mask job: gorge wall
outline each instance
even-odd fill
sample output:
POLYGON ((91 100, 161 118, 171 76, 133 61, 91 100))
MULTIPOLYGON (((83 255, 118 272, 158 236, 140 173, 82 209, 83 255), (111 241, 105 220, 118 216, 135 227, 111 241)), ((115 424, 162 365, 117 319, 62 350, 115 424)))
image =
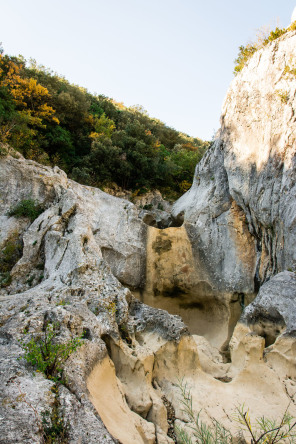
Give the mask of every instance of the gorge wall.
MULTIPOLYGON (((237 429, 230 414, 236 406, 244 403, 251 409, 253 416, 281 417, 290 402, 290 412, 296 417, 296 353, 295 330, 296 288, 296 186, 295 182, 296 84, 296 32, 289 32, 257 52, 232 83, 224 103, 220 130, 215 141, 196 169, 192 188, 175 203, 172 213, 173 226, 162 229, 145 224, 154 219, 144 215, 131 203, 70 180, 59 168, 50 168, 25 159, 13 150, 0 160, 0 247, 2 258, 15 246, 15 260, 8 276, 2 277, 0 324, 1 411, 0 436, 5 436, 5 443, 29 443, 44 442, 43 414, 58 411, 70 443, 102 443, 145 444, 177 442, 173 424, 186 427, 186 418, 182 410, 178 380, 182 379, 191 390, 194 408, 209 425, 215 419, 219 420, 235 434, 237 429), (44 337, 47 323, 58 324, 57 342, 65 343, 74 337, 83 336, 83 344, 68 358, 63 368, 63 383, 58 386, 26 362, 22 342, 44 337), (8 215, 12 207, 24 199, 38 200, 44 211, 33 221, 8 215), (139 293, 138 297, 157 308, 149 307, 133 296, 129 288, 139 293), (192 335, 177 313, 188 323, 192 335)), ((165 226, 163 217, 158 224, 165 226)))

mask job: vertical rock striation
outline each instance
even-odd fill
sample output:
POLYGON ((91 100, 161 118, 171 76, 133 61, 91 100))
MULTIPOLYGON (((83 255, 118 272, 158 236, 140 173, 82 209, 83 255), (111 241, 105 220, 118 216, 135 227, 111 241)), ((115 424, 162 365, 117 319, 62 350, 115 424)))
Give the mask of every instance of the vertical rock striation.
POLYGON ((184 213, 186 228, 192 243, 196 261, 210 284, 219 291, 232 291, 242 293, 251 293, 272 276, 286 269, 296 270, 296 188, 295 177, 296 159, 295 155, 296 147, 296 77, 293 71, 296 67, 296 32, 291 31, 255 53, 240 74, 235 77, 225 98, 221 120, 221 128, 214 143, 196 169, 192 188, 175 203, 172 214, 177 218, 179 214, 184 213))

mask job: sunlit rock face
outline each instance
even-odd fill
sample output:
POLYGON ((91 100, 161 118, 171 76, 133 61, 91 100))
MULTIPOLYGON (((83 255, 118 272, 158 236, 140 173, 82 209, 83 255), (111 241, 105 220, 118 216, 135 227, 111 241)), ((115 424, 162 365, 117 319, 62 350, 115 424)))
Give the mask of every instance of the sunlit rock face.
POLYGON ((12 289, 20 283, 20 274, 28 274, 42 255, 44 248, 52 251, 51 257, 45 257, 44 272, 44 277, 63 274, 63 270, 67 274, 69 270, 83 264, 87 251, 97 252, 96 260, 104 259, 111 267, 118 279, 131 286, 141 286, 145 277, 146 243, 146 225, 139 217, 139 212, 133 204, 126 200, 109 195, 98 189, 81 185, 68 179, 65 173, 56 167, 52 169, 24 159, 19 155, 17 159, 9 156, 1 161, 0 194, 1 192, 0 209, 1 214, 0 241, 5 241, 13 231, 23 231, 27 227, 24 239, 24 256, 12 272, 12 276, 17 275, 18 283, 14 280, 12 289), (28 228, 28 219, 22 219, 8 218, 8 212, 19 202, 27 198, 35 199, 44 207, 45 211, 42 218, 34 223, 28 228), (71 245, 75 236, 75 242, 79 240, 82 247, 75 251, 71 245))
POLYGON ((221 121, 221 128, 214 143, 196 169, 192 188, 178 200, 173 209, 173 216, 184 213, 185 226, 192 244, 195 260, 199 265, 208 283, 219 291, 236 291, 242 293, 251 293, 268 278, 286 269, 296 270, 296 208, 295 201, 296 195, 295 172, 296 163, 295 150, 296 121, 295 117, 296 103, 296 77, 290 71, 296 68, 296 33, 293 31, 274 41, 254 54, 240 74, 235 77, 226 96, 223 107, 221 121))
POLYGON ((238 427, 231 417, 237 405, 245 404, 253 418, 282 418, 288 404, 292 415, 296 416, 295 331, 295 221, 295 93, 296 89, 295 68, 296 32, 291 32, 258 51, 232 83, 223 107, 221 130, 215 142, 196 169, 193 186, 175 205, 172 219, 145 223, 136 207, 129 202, 71 181, 62 170, 42 166, 16 155, 0 159, 0 239, 1 255, 9 240, 20 240, 16 262, 10 272, 10 278, 0 290, 0 417, 0 434, 7 443, 43 443, 42 416, 45 412, 54 413, 56 404, 67 428, 69 443, 171 444, 176 442, 174 424, 185 428, 188 420, 183 412, 179 383, 181 379, 191 392, 193 408, 209 426, 217 419, 236 436, 238 427), (58 393, 52 391, 54 383, 27 363, 20 342, 43 337, 47 321, 58 325, 57 341, 66 344, 71 338, 83 335, 83 343, 63 365, 63 385, 58 386, 58 393), (37 199, 45 209, 33 223, 26 217, 17 219, 7 213, 16 203, 27 198, 37 199), (124 285, 142 290, 140 297, 157 308, 149 307, 134 297, 124 285), (181 314, 195 335, 191 335, 180 317, 168 313, 160 307, 181 314), (261 284, 257 298, 246 307, 261 284))

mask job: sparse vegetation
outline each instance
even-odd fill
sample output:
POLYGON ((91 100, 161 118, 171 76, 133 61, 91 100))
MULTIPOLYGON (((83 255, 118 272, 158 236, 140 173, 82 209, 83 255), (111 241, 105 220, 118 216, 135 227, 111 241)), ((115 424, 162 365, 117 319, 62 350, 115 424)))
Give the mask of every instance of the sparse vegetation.
POLYGON ((15 264, 17 263, 20 258, 22 254, 22 242, 19 237, 18 233, 14 233, 6 242, 4 246, 0 252, 0 287, 5 287, 11 284, 11 277, 10 272, 15 264))
POLYGON ((288 102, 289 98, 289 92, 287 91, 281 90, 277 90, 276 92, 282 103, 286 104, 288 102))
POLYGON ((65 421, 63 413, 61 408, 59 396, 58 385, 54 384, 51 390, 54 394, 55 400, 51 411, 47 410, 41 413, 42 419, 42 429, 43 439, 45 444, 66 444, 70 441, 68 440, 69 432, 69 425, 65 421))
MULTIPOLYGON (((54 402, 51 410, 47 410, 40 413, 37 408, 38 404, 34 405, 27 397, 27 394, 22 391, 18 383, 17 386, 19 393, 16 399, 16 403, 24 403, 32 413, 41 436, 41 444, 66 444, 70 441, 68 440, 69 430, 69 424, 65 420, 62 408, 61 407, 59 395, 59 386, 56 381, 52 386, 51 390, 54 395, 54 402)), ((6 405, 14 409, 16 404, 10 400, 6 400, 6 405)))
POLYGON ((106 310, 107 310, 110 315, 115 315, 117 310, 116 303, 115 301, 105 301, 103 305, 106 310))
POLYGON ((239 73, 243 68, 248 61, 253 55, 257 51, 271 42, 279 38, 289 31, 296 30, 296 22, 293 22, 290 27, 281 29, 276 26, 276 29, 270 32, 264 31, 264 33, 260 32, 260 29, 257 37, 257 41, 243 46, 243 45, 239 47, 239 52, 238 56, 235 60, 235 64, 234 73, 235 75, 239 73))
POLYGON ((183 381, 179 381, 179 386, 181 394, 181 402, 183 406, 183 410, 187 417, 189 422, 188 426, 191 430, 191 434, 181 427, 175 427, 178 443, 183 444, 233 444, 238 442, 242 444, 248 442, 244 438, 244 434, 250 439, 251 444, 268 444, 287 443, 292 444, 296 442, 296 431, 295 433, 296 422, 294 418, 290 415, 287 408, 282 417, 275 420, 266 418, 263 416, 255 421, 255 424, 251 422, 249 411, 244 405, 237 408, 232 416, 239 426, 238 435, 234 437, 229 430, 224 427, 219 421, 213 418, 211 427, 200 419, 201 411, 196 414, 193 410, 193 404, 191 392, 183 381))
POLYGON ((0 158, 6 156, 8 154, 8 150, 6 146, 5 145, 0 143, 0 158))
POLYGON ((13 216, 18 218, 23 217, 29 218, 32 223, 44 210, 42 206, 37 202, 29 197, 29 199, 25 199, 19 202, 15 207, 11 208, 8 214, 9 216, 13 216))
POLYGON ((243 45, 239 47, 239 54, 237 58, 235 59, 235 63, 234 74, 236 74, 241 71, 247 62, 257 50, 258 49, 255 45, 249 44, 245 46, 243 46, 243 45))
POLYGON ((10 272, 6 272, 2 273, 0 271, 0 288, 6 287, 10 285, 11 284, 12 278, 10 274, 10 272))
POLYGON ((247 410, 244 406, 237 408, 233 418, 241 425, 243 430, 245 430, 251 439, 251 444, 261 444, 265 443, 269 444, 284 443, 296 443, 296 434, 295 429, 296 423, 295 419, 289 413, 287 408, 281 419, 268 419, 263 416, 256 420, 256 424, 252 424, 248 408, 247 410))
POLYGON ((296 77, 296 68, 294 67, 292 67, 292 68, 288 65, 285 66, 284 75, 289 75, 293 77, 296 77))

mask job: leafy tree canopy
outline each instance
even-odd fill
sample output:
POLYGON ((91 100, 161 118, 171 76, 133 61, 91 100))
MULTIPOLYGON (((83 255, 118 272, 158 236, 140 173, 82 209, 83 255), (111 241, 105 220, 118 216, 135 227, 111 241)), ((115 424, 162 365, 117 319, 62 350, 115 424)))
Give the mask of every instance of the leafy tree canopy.
POLYGON ((174 190, 176 196, 190 187, 196 163, 200 160, 209 144, 197 138, 192 138, 169 127, 159 120, 150 118, 147 112, 140 104, 129 108, 118 102, 103 95, 93 95, 83 88, 71 84, 63 77, 42 66, 38 66, 35 60, 26 61, 21 57, 6 56, 0 44, 0 142, 9 143, 15 148, 21 151, 25 157, 52 165, 57 164, 74 179, 85 184, 100 187, 114 183, 126 189, 150 189, 154 188, 174 190))

